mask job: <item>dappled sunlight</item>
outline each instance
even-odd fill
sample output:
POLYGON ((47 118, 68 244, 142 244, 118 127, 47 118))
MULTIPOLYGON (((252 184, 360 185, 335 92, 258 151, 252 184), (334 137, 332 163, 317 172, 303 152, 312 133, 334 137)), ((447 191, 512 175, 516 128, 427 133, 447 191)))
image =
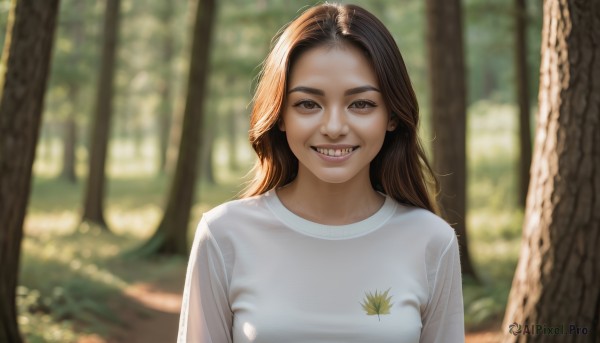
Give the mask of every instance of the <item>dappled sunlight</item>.
POLYGON ((112 206, 107 209, 107 220, 112 231, 117 234, 126 234, 134 236, 138 238, 147 238, 154 232, 163 214, 163 209, 158 206, 150 204, 133 209, 126 209, 116 206, 112 206))
POLYGON ((158 143, 153 139, 148 138, 143 141, 139 142, 132 140, 119 140, 111 141, 110 148, 110 157, 107 161, 107 175, 114 177, 130 178, 151 177, 157 174, 158 168, 158 162, 157 150, 154 145, 158 143))
MULTIPOLYGON (((68 275, 76 274, 84 277, 92 282, 97 282, 121 288, 128 284, 115 275, 106 268, 98 265, 93 261, 100 257, 110 257, 115 256, 120 252, 119 245, 112 243, 106 243, 101 245, 101 249, 99 249, 98 241, 100 238, 96 235, 90 235, 87 237, 78 237, 82 234, 74 234, 76 235, 62 237, 46 235, 41 239, 26 239, 23 246, 27 253, 27 259, 42 261, 56 265, 60 265, 62 270, 69 273, 68 275), (70 244, 70 241, 76 241, 78 244, 70 244)), ((59 279, 60 281, 60 275, 56 275, 59 279)))
POLYGON ((79 223, 81 214, 74 211, 62 210, 63 211, 47 212, 37 212, 28 214, 25 219, 24 226, 25 234, 34 236, 52 234, 66 234, 74 232, 75 228, 79 223))
POLYGON ((512 240, 520 238, 522 230, 522 225, 523 215, 522 211, 516 210, 490 210, 482 209, 477 211, 473 211, 468 214, 467 220, 470 235, 475 238, 480 239, 486 242, 494 242, 499 239, 512 240))
POLYGON ((517 206, 517 162, 518 157, 517 134, 517 120, 516 109, 514 105, 497 104, 487 101, 480 101, 472 106, 469 110, 469 133, 467 142, 468 166, 468 198, 469 216, 481 209, 497 211, 512 210, 517 206))
MULTIPOLYGON (((150 137, 138 142, 132 139, 114 139, 109 143, 110 150, 106 160, 106 174, 108 178, 118 178, 133 179, 154 178, 158 173, 158 141, 150 137)), ((215 176, 219 182, 227 183, 239 177, 240 171, 249 170, 256 158, 252 149, 247 141, 241 141, 237 150, 239 170, 229 170, 229 151, 228 142, 224 139, 215 139, 214 148, 214 168, 219 171, 215 176)), ((62 166, 62 144, 58 138, 51 138, 39 143, 33 167, 34 176, 46 178, 57 178, 60 174, 62 166)), ((77 150, 77 157, 76 174, 81 178, 87 174, 88 154, 84 147, 79 146, 77 150)))
POLYGON ((74 342, 81 333, 76 327, 85 324, 88 329, 96 332, 105 333, 110 325, 118 324, 118 319, 114 317, 107 301, 119 293, 128 283, 111 271, 109 267, 102 262, 106 259, 115 256, 121 251, 108 237, 91 233, 87 234, 63 235, 55 233, 45 233, 38 236, 26 236, 23 242, 23 251, 17 301, 19 322, 23 332, 30 341, 57 342, 74 342))
POLYGON ((480 101, 469 107, 468 128, 468 159, 470 164, 477 164, 481 160, 491 159, 514 163, 516 157, 518 152, 517 108, 511 104, 500 104, 487 101, 480 101))

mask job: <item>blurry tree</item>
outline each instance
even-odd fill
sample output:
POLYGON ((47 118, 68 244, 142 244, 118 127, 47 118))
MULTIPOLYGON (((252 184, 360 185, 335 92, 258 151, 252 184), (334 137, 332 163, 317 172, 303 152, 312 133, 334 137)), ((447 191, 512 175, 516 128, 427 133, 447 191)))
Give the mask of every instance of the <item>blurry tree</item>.
MULTIPOLYGON (((133 158, 137 161, 147 159, 145 153, 149 152, 148 147, 153 152, 151 165, 160 168, 160 137, 164 125, 160 122, 161 113, 164 103, 161 94, 171 91, 171 82, 169 73, 170 65, 164 63, 164 56, 172 52, 165 49, 164 39, 167 34, 172 48, 179 39, 170 34, 172 27, 167 30, 163 18, 165 12, 181 6, 180 2, 131 0, 122 3, 120 14, 119 45, 117 60, 118 68, 115 72, 114 91, 114 129, 111 138, 117 139, 117 144, 128 149, 113 150, 121 160, 125 157, 133 158), (156 146, 147 143, 158 141, 156 146)), ((171 114, 165 114, 168 119, 171 114)))
POLYGON ((527 28, 528 20, 527 9, 525 0, 515 0, 515 61, 516 71, 515 76, 516 90, 516 94, 519 111, 519 144, 520 150, 519 164, 519 187, 518 194, 520 207, 525 209, 525 204, 529 182, 529 175, 531 160, 531 129, 530 122, 531 118, 530 111, 529 80, 529 71, 527 59, 527 28))
MULTIPOLYGON (((177 53, 172 56, 173 72, 172 76, 174 81, 171 85, 173 96, 172 95, 171 117, 167 145, 165 165, 165 170, 166 174, 172 175, 177 164, 178 150, 180 144, 186 99, 186 83, 190 65, 189 57, 193 40, 197 0, 188 0, 182 4, 183 6, 174 7, 174 18, 182 18, 180 25, 172 25, 171 28, 174 32, 173 37, 174 49, 177 53)), ((211 70, 211 75, 214 71, 215 70, 211 70)))
POLYGON ((505 0, 464 0, 465 30, 466 44, 469 48, 465 54, 469 68, 467 87, 467 104, 484 99, 499 102, 510 102, 512 95, 509 91, 513 85, 510 78, 512 74, 506 72, 512 67, 514 59, 512 53, 514 46, 511 39, 515 35, 511 35, 514 20, 513 10, 505 0))
MULTIPOLYGON (((238 140, 239 133, 238 122, 238 115, 237 110, 236 103, 232 98, 232 101, 227 102, 226 107, 227 121, 227 132, 229 152, 229 170, 235 171, 239 169, 238 154, 239 156, 238 149, 239 145, 238 140)), ((235 77, 232 75, 226 75, 225 78, 226 87, 235 84, 235 77)))
POLYGON ((466 94, 461 5, 460 0, 426 0, 427 26, 427 41, 429 52, 429 81, 431 92, 431 120, 433 139, 433 167, 440 181, 440 193, 438 197, 443 216, 454 228, 458 237, 463 275, 467 275, 477 279, 474 267, 471 262, 468 246, 466 224, 466 94))
MULTIPOLYGON (((201 137, 201 143, 200 156, 198 160, 199 166, 199 178, 208 185, 215 185, 216 181, 214 173, 215 166, 214 165, 214 154, 216 135, 216 131, 215 133, 217 118, 213 115, 209 116, 204 116, 203 121, 201 137)), ((213 102, 212 106, 207 105, 206 107, 210 109, 208 113, 216 113, 211 107, 215 107, 213 102)))
MULTIPOLYGON (((514 40, 516 27, 515 1, 495 0, 464 0, 465 28, 465 35, 467 49, 466 54, 468 69, 467 95, 468 105, 480 100, 485 100, 503 103, 512 103, 515 95, 514 88, 517 69, 513 68, 515 61, 515 44, 514 40)), ((537 67, 539 63, 539 49, 541 25, 541 2, 535 1, 528 1, 527 6, 521 14, 528 21, 524 31, 527 43, 524 49, 525 58, 530 66, 527 78, 533 82, 528 82, 530 101, 535 101, 535 96, 537 92, 537 67)))
MULTIPOLYGON (((252 1, 234 0, 222 3, 216 24, 211 64, 211 76, 208 88, 210 95, 206 102, 215 119, 212 127, 208 123, 205 127, 213 132, 211 145, 216 148, 218 143, 225 142, 229 169, 234 170, 239 169, 241 135, 247 143, 247 132, 248 114, 246 105, 250 103, 252 94, 252 81, 259 69, 260 63, 267 53, 273 36, 284 24, 300 14, 300 10, 307 6, 306 2, 297 0, 291 1, 276 0, 262 1, 252 1)), ((208 178, 212 171, 222 166, 203 164, 201 175, 203 182, 210 182, 208 178)), ((210 162, 216 163, 218 159, 203 158, 210 162)))
POLYGON ((4 226, 0 233, 0 310, 0 342, 22 342, 17 324, 16 301, 16 289, 19 270, 20 251, 23 234, 23 224, 30 192, 32 168, 41 120, 59 1, 55 0, 12 0, 4 49, 0 65, 0 222, 4 226))
MULTIPOLYGON (((600 2, 593 0, 545 0, 544 5, 544 16, 540 78, 539 106, 534 153, 520 255, 511 290, 504 320, 504 328, 511 324, 541 324, 555 327, 563 325, 568 333, 572 325, 586 330, 588 334, 551 336, 553 342, 600 342, 600 202, 600 82, 600 2)), ((541 335, 507 335, 503 342, 545 342, 549 336, 541 335)))
POLYGON ((66 90, 65 94, 68 101, 68 112, 63 120, 63 157, 60 177, 70 182, 75 183, 77 179, 75 167, 77 162, 75 157, 78 127, 77 123, 78 101, 80 93, 83 89, 85 71, 83 67, 84 51, 84 23, 86 19, 83 15, 85 6, 85 0, 72 0, 62 4, 60 11, 57 38, 57 47, 54 56, 51 83, 51 87, 62 86, 66 90))
POLYGON ((171 186, 165 212, 157 229, 151 238, 135 253, 143 255, 162 254, 187 256, 187 231, 196 183, 199 149, 201 142, 202 125, 204 120, 204 104, 206 96, 206 87, 209 71, 209 62, 213 24, 216 14, 215 0, 199 0, 196 12, 196 16, 191 55, 187 94, 179 153, 175 173, 171 186))
POLYGON ((49 162, 56 159, 60 168, 57 176, 70 182, 76 182, 77 151, 87 139, 87 135, 84 129, 87 124, 91 106, 94 87, 95 69, 98 55, 97 40, 99 36, 99 26, 97 22, 102 10, 97 4, 92 4, 83 0, 63 0, 60 5, 50 75, 45 105, 45 113, 43 118, 37 158, 49 162), (55 155, 55 148, 62 148, 62 160, 55 155))
POLYGON ((174 40, 172 26, 173 25, 174 3, 170 1, 163 1, 160 10, 158 11, 162 26, 161 35, 163 47, 161 50, 163 54, 159 71, 161 76, 159 89, 160 93, 160 99, 158 124, 159 144, 159 172, 164 173, 166 169, 170 127, 172 118, 172 111, 171 88, 173 76, 172 63, 174 51, 174 40))
POLYGON ((108 144, 108 140, 112 110, 113 86, 113 79, 115 68, 115 57, 117 45, 120 0, 107 0, 104 20, 103 43, 95 111, 92 125, 91 144, 89 159, 88 177, 84 201, 84 210, 81 222, 96 225, 102 229, 108 230, 103 210, 105 175, 105 166, 108 144))

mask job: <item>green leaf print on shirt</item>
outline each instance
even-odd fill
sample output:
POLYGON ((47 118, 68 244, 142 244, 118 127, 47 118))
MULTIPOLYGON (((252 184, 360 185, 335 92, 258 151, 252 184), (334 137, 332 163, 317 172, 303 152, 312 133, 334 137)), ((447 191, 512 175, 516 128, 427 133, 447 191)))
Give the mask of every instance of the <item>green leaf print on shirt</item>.
POLYGON ((393 303, 390 302, 392 296, 388 296, 390 289, 389 287, 386 291, 381 293, 376 290, 375 289, 375 293, 367 292, 362 304, 361 304, 367 315, 377 315, 380 322, 380 315, 385 314, 390 314, 390 310, 393 303))

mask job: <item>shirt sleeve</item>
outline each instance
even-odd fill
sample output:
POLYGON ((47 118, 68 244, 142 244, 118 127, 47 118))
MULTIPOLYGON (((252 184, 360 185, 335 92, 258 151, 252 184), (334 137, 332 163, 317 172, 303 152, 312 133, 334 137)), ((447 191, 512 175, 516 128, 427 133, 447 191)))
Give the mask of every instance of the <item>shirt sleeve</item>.
POLYGON ((464 315, 461 272, 458 244, 454 233, 450 242, 441 256, 435 275, 431 289, 430 299, 423 316, 423 325, 421 334, 420 343, 462 343, 465 341, 464 324, 464 315))
POLYGON ((178 343, 232 343, 231 329, 233 317, 228 300, 228 284, 225 266, 220 249, 210 231, 204 216, 198 225, 188 264, 179 323, 178 343))

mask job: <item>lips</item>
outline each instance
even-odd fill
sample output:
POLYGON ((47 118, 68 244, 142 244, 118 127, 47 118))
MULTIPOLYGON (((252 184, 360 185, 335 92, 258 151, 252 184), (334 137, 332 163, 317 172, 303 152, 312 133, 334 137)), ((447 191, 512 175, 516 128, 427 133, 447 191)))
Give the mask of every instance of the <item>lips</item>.
POLYGON ((345 156, 349 154, 358 148, 358 146, 312 146, 311 148, 317 152, 323 155, 333 157, 341 157, 345 156))

